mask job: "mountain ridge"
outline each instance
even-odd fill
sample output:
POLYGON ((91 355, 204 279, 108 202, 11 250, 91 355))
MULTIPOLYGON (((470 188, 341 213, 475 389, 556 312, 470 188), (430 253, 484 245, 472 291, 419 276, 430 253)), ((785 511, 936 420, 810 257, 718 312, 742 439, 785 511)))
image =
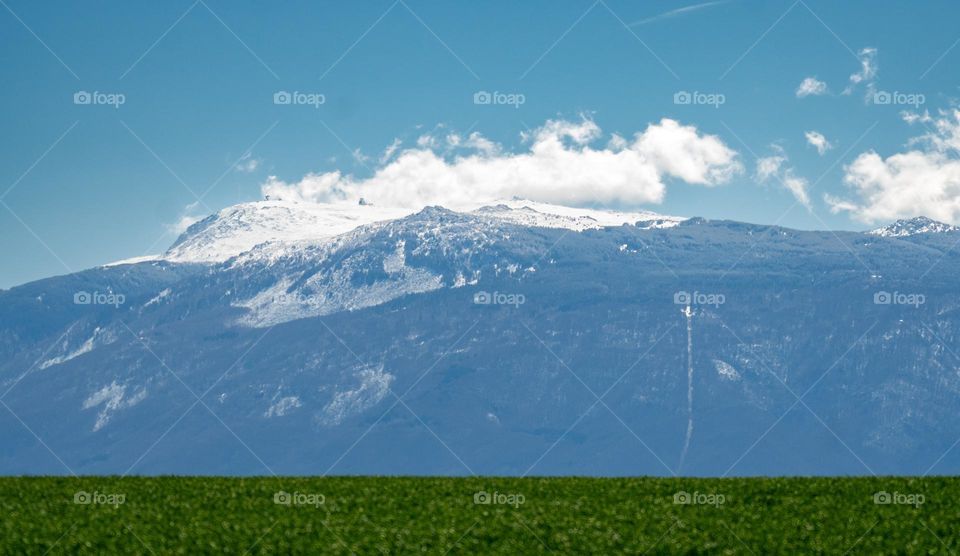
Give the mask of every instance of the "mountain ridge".
POLYGON ((156 260, 94 269, 33 282, 0 293, 0 389, 10 410, 0 430, 0 471, 13 473, 113 473, 263 474, 282 473, 465 474, 507 474, 666 475, 923 473, 960 471, 960 454, 948 450, 960 432, 960 362, 945 347, 960 339, 960 308, 954 277, 960 270, 954 234, 918 234, 908 241, 856 232, 819 232, 692 218, 667 227, 619 225, 570 228, 532 226, 489 215, 431 207, 398 219, 367 224, 323 241, 265 242, 222 262, 203 263, 156 260))

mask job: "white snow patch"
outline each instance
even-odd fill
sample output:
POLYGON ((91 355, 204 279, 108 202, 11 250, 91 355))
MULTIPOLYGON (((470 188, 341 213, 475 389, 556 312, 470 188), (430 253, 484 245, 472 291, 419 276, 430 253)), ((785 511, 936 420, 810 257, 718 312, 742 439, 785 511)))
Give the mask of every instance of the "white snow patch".
POLYGON ((423 293, 443 288, 443 277, 432 273, 427 270, 406 265, 405 246, 401 240, 394 252, 383 259, 382 267, 389 275, 388 279, 358 286, 351 281, 355 268, 355 261, 347 259, 327 274, 318 274, 297 287, 296 291, 290 291, 297 277, 286 276, 271 287, 261 291, 251 298, 235 302, 233 306, 246 308, 251 311, 239 319, 238 324, 253 327, 266 327, 298 319, 328 315, 338 312, 356 310, 379 305, 409 294, 423 293))
POLYGON ((360 372, 358 376, 360 383, 358 387, 354 389, 336 393, 331 401, 323 410, 320 420, 322 424, 330 426, 339 425, 343 420, 352 415, 358 414, 372 407, 381 401, 388 393, 395 377, 381 369, 366 369, 360 372))
MULTIPOLYGON (((100 327, 96 327, 91 337, 86 340, 77 348, 64 354, 48 359, 37 366, 41 370, 66 362, 91 351, 100 344, 106 344, 111 343, 114 339, 113 335, 108 333, 100 327)), ((60 349, 68 350, 68 340, 64 339, 60 349)))
POLYGON ((152 305, 157 304, 172 293, 172 291, 169 287, 165 289, 158 293, 158 295, 152 298, 146 303, 142 307, 147 307, 152 305))
POLYGON ((740 375, 736 369, 731 365, 721 360, 715 359, 711 361, 713 362, 716 370, 720 377, 727 380, 734 380, 732 381, 740 380, 740 375))
POLYGON ((135 264, 143 262, 148 262, 152 261, 161 260, 161 255, 144 255, 146 256, 141 256, 129 258, 105 264, 100 267, 105 268, 123 265, 131 264, 135 264))
POLYGON ((299 397, 295 396, 288 396, 282 398, 268 408, 268 410, 264 413, 264 417, 268 418, 275 417, 281 417, 294 409, 301 407, 301 403, 299 397))
POLYGON ((638 226, 645 229, 674 227, 687 218, 663 215, 648 211, 637 211, 629 212, 569 207, 518 199, 505 201, 498 201, 494 206, 485 206, 472 211, 473 214, 489 217, 525 226, 568 229, 576 231, 620 226, 625 224, 638 226))
POLYGON ((106 425, 117 411, 135 406, 147 397, 147 390, 142 388, 129 398, 125 398, 127 385, 118 385, 115 380, 112 383, 91 394, 84 402, 82 406, 84 410, 102 405, 92 432, 97 432, 106 425))

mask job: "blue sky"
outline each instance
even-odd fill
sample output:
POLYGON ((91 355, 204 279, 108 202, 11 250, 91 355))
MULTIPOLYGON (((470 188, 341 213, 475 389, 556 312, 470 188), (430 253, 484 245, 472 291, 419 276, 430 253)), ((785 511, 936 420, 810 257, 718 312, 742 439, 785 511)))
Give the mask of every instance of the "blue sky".
MULTIPOLYGON (((478 133, 508 153, 531 148, 519 137, 551 121, 590 122, 603 132, 595 148, 603 150, 612 132, 628 138, 667 118, 694 129, 699 137, 715 136, 735 154, 742 171, 709 185, 693 183, 666 172, 663 201, 640 206, 663 213, 779 224, 800 228, 865 229, 896 216, 925 213, 956 221, 949 195, 956 189, 956 127, 949 116, 958 95, 960 5, 953 2, 782 1, 672 2, 421 2, 416 0, 353 3, 188 1, 75 3, 2 0, 0 8, 0 120, 3 130, 0 156, 0 288, 167 248, 177 223, 240 202, 258 199, 269 176, 292 185, 309 173, 339 170, 361 181, 378 171, 378 157, 398 138, 412 148, 423 134, 478 133), (319 106, 274 104, 278 90, 323 96, 319 106), (521 105, 475 103, 476 92, 522 95, 521 105), (826 85, 825 93, 798 97, 798 86, 809 76, 826 85), (904 170, 897 153, 916 153, 923 165, 916 175, 904 170), (915 175, 933 177, 934 191, 905 192, 915 175), (816 130, 832 147, 820 154, 804 135, 816 130), (692 104, 676 104, 675 94, 700 92, 692 104), (878 93, 899 93, 890 104, 876 102, 878 93), (807 202, 801 202, 789 184, 803 189, 807 202), (80 92, 101 93, 84 105, 80 92), (757 157, 767 159, 766 173, 757 168, 757 157), (864 77, 844 94, 858 72, 864 77), (906 122, 902 112, 918 114, 906 122)), ((612 204, 583 195, 580 204, 612 204)))

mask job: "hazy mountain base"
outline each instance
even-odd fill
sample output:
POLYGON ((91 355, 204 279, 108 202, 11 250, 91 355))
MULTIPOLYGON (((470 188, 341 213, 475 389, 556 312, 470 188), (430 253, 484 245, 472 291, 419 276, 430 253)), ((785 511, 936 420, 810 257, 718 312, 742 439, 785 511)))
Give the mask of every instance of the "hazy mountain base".
POLYGON ((358 230, 335 243, 289 251, 264 246, 241 264, 185 265, 157 262, 98 269, 28 284, 0 294, 0 368, 8 411, 0 411, 0 473, 348 474, 558 474, 611 475, 895 474, 956 473, 960 467, 960 396, 957 347, 957 232, 890 238, 854 233, 810 232, 695 219, 665 230, 642 230, 632 226, 575 232, 492 223, 435 208, 404 219, 358 230), (248 325, 252 310, 236 305, 269 290, 305 302, 257 327, 248 325), (75 305, 76 291, 124 293, 124 305, 75 305), (412 270, 441 277, 440 287, 405 296, 412 270), (688 383, 688 323, 674 297, 679 291, 691 294, 692 383, 688 383), (880 291, 924 295, 923 305, 875 304, 880 291), (480 291, 504 294, 523 304, 474 304, 480 291), (691 447, 680 465, 686 432, 692 423, 691 447), (365 286, 383 293, 372 301, 365 286))

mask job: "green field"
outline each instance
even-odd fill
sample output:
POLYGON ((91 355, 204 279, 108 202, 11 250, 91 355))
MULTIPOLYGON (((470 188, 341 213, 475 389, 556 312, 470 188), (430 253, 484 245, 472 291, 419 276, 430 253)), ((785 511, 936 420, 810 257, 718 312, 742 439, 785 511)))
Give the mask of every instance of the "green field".
POLYGON ((175 477, 137 478, 83 477, 79 478, 0 478, 3 529, 0 533, 0 554, 169 554, 354 554, 645 554, 859 554, 960 554, 960 478, 707 479, 459 478, 181 478, 175 477))

